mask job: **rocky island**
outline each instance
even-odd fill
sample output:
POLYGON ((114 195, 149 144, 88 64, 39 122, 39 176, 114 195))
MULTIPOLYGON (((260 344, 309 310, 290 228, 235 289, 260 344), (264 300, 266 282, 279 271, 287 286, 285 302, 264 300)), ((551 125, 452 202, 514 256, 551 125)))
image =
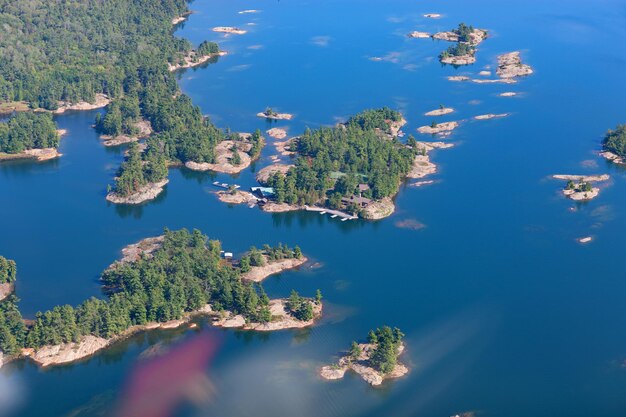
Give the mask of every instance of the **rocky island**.
POLYGON ((440 62, 444 64, 449 64, 457 66, 473 64, 476 60, 475 54, 476 52, 476 47, 486 39, 488 35, 487 31, 483 29, 477 29, 472 26, 468 26, 461 22, 456 29, 446 32, 440 32, 432 35, 433 39, 452 42, 456 42, 456 45, 450 47, 439 55, 440 62))
POLYGON ((293 115, 288 113, 279 113, 268 107, 265 111, 257 113, 257 117, 263 118, 271 120, 291 120, 293 117, 293 115))
POLYGON ((343 378, 347 370, 351 370, 361 376, 365 381, 373 386, 379 386, 386 380, 402 377, 408 373, 409 369, 403 364, 398 362, 398 357, 404 352, 405 347, 402 341, 404 335, 398 328, 385 327, 369 332, 368 343, 361 343, 353 342, 350 349, 345 356, 341 357, 336 364, 325 366, 320 369, 320 377, 329 380, 334 380, 343 378))
POLYGON ((438 123, 433 122, 430 126, 422 126, 417 129, 418 132, 424 134, 448 134, 459 126, 459 122, 455 121, 448 122, 438 123))
POLYGON ((440 116, 452 113, 454 112, 454 109, 441 105, 440 108, 430 111, 427 112, 423 115, 428 116, 440 116))
POLYGON ((567 181, 566 185, 562 191, 563 195, 575 201, 589 201, 599 196, 600 188, 593 186, 593 183, 607 181, 611 178, 608 174, 587 176, 583 175, 562 175, 553 175, 552 178, 567 181))
POLYGON ((247 31, 235 27, 221 26, 219 27, 215 27, 212 29, 214 32, 230 34, 242 35, 247 33, 247 31))
POLYGON ((508 53, 498 56, 498 66, 496 72, 499 77, 504 79, 508 79, 516 77, 531 75, 533 72, 532 68, 528 65, 522 63, 519 51, 508 53))
POLYGON ((387 108, 367 110, 352 117, 346 122, 330 128, 324 127, 314 130, 307 130, 304 134, 289 141, 289 154, 295 156, 295 165, 275 164, 260 170, 256 179, 265 187, 253 187, 252 193, 242 192, 218 193, 220 200, 235 204, 254 204, 253 195, 257 198, 258 205, 264 211, 274 213, 301 210, 316 211, 346 220, 354 219, 359 216, 370 219, 378 219, 393 214, 394 208, 391 197, 395 195, 422 151, 414 138, 410 137, 405 144, 399 141, 402 126, 407 122, 400 113, 387 108), (367 150, 361 155, 351 156, 355 147, 367 150), (319 160, 318 155, 333 155, 319 160))
MULTIPOLYGON (((322 314, 322 294, 318 291, 314 298, 304 298, 293 290, 289 298, 270 300, 259 285, 243 278, 245 261, 234 262, 224 255, 219 241, 210 240, 198 231, 190 232, 184 229, 177 231, 166 230, 163 236, 143 240, 124 249, 123 258, 106 269, 101 277, 106 300, 91 298, 77 307, 61 306, 40 314, 27 327, 14 301, 4 301, 0 306, 0 351, 2 362, 22 357, 29 358, 42 367, 64 364, 81 360, 135 333, 158 328, 169 329, 182 326, 196 316, 201 315, 212 317, 214 326, 240 328, 249 330, 266 331, 311 326, 322 314), (187 273, 170 273, 181 268, 187 273)), ((273 248, 266 245, 263 250, 268 260, 282 261, 281 257, 303 257, 299 250, 280 245, 273 248)), ((0 260, 0 277, 6 268, 0 260)), ((10 274, 14 275, 15 267, 10 267, 10 274)))

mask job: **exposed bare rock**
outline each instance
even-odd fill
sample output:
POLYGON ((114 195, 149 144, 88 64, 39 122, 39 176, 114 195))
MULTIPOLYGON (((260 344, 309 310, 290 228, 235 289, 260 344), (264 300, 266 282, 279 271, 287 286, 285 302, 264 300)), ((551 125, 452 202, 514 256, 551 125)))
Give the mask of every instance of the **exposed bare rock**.
POLYGON ((213 322, 214 327, 240 328, 246 330, 263 331, 274 331, 278 330, 302 328, 309 327, 314 324, 316 320, 320 318, 322 313, 322 303, 318 304, 308 300, 306 301, 311 303, 313 311, 313 319, 308 321, 301 321, 292 316, 287 307, 287 300, 283 299, 270 300, 269 307, 272 319, 269 323, 256 323, 254 322, 246 323, 244 317, 239 315, 232 315, 232 313, 224 312, 222 317, 213 322))
POLYGON ((438 134, 443 132, 447 132, 451 131, 455 129, 459 126, 459 123, 455 121, 439 123, 434 126, 423 126, 417 129, 419 133, 426 134, 438 134))
POLYGON ((304 208, 298 205, 292 205, 285 203, 278 203, 271 201, 263 205, 261 209, 266 212, 277 213, 281 213, 293 211, 303 210, 304 208))
POLYGON ((469 81, 470 79, 470 77, 466 76, 449 76, 446 78, 450 81, 460 82, 465 81, 469 81))
POLYGON ((479 84, 515 84, 517 81, 513 79, 509 78, 504 78, 502 79, 474 79, 470 80, 474 83, 479 84))
POLYGON ((482 76, 491 76, 491 71, 485 70, 483 70, 479 72, 479 75, 482 76))
POLYGON ((433 39, 446 41, 453 42, 457 42, 459 41, 459 37, 455 32, 451 31, 445 31, 443 32, 439 32, 432 35, 433 39))
POLYGON ((390 197, 386 197, 381 200, 376 201, 372 201, 367 207, 362 210, 360 214, 362 218, 370 220, 377 220, 385 218, 393 214, 395 210, 395 206, 393 202, 390 197))
POLYGON ((13 292, 14 288, 14 284, 12 283, 2 283, 4 284, 0 284, 0 301, 4 300, 6 298, 13 292))
POLYGON ((588 191, 571 190, 565 189, 563 190, 563 194, 569 198, 575 201, 587 201, 591 200, 595 198, 599 195, 600 189, 595 187, 588 191))
POLYGON ((518 93, 514 92, 504 92, 499 94, 500 97, 513 97, 518 95, 518 93))
POLYGON ((267 134, 273 138, 278 139, 284 139, 287 135, 287 133, 286 129, 282 128, 275 128, 277 127, 267 130, 267 134))
POLYGON ((43 148, 39 149, 34 149, 26 150, 22 152, 14 154, 0 153, 0 162, 5 161, 24 159, 33 159, 37 161, 37 162, 41 162, 57 158, 63 155, 55 148, 43 148))
POLYGON ((593 238, 591 236, 587 236, 587 237, 578 238, 577 241, 578 243, 585 244, 592 242, 593 238))
POLYGON ((49 346, 45 346, 28 355, 33 361, 43 367, 47 367, 53 365, 58 365, 77 361, 92 355, 102 349, 109 345, 109 340, 89 335, 84 337, 79 343, 70 343, 59 345, 49 346))
POLYGON ((230 204, 255 204, 258 202, 258 198, 251 193, 246 191, 234 190, 233 192, 225 191, 219 191, 215 193, 220 201, 230 204))
POLYGON ((442 15, 437 13, 428 13, 423 15, 425 18, 438 19, 442 17, 442 15))
POLYGON ((498 56, 498 67, 496 72, 499 77, 504 78, 512 78, 522 76, 526 76, 532 74, 533 72, 532 68, 528 65, 522 63, 519 50, 515 52, 512 52, 498 56))
POLYGON ((102 108, 107 106, 112 100, 103 94, 95 94, 95 101, 92 103, 82 101, 77 103, 73 103, 62 101, 58 101, 58 108, 51 113, 58 114, 62 114, 66 112, 71 110, 76 111, 81 111, 92 110, 102 108))
POLYGON ((246 33, 247 33, 247 31, 234 27, 230 27, 224 26, 226 27, 215 27, 212 29, 214 32, 231 34, 242 35, 246 33))
POLYGON ((298 259, 296 258, 284 259, 277 261, 270 262, 270 260, 266 258, 266 264, 263 266, 257 266, 251 267, 251 270, 246 273, 242 274, 241 278, 245 280, 256 282, 260 282, 268 277, 282 272, 288 270, 296 268, 302 265, 309 260, 304 256, 298 259))
MULTIPOLYGON (((387 374, 383 374, 370 366, 369 362, 376 346, 372 344, 359 344, 361 351, 361 355, 357 358, 353 359, 347 356, 341 357, 336 365, 325 366, 320 369, 320 376, 325 379, 334 380, 342 378, 347 370, 351 370, 358 374, 368 383, 373 386, 381 385, 385 380, 398 378, 406 375, 409 371, 407 367, 401 363, 397 363, 393 371, 387 374)), ((400 345, 398 349, 398 356, 400 356, 404 350, 404 345, 400 345)))
POLYGON ((425 32, 413 31, 414 32, 410 32, 407 36, 410 38, 430 38, 432 35, 429 33, 425 32))
POLYGON ((429 157, 426 153, 426 155, 416 155, 411 171, 407 174, 407 178, 416 179, 422 178, 426 176, 434 174, 437 170, 437 166, 431 162, 429 157))
POLYGON ((135 193, 128 196, 123 196, 113 191, 107 194, 106 200, 115 204, 140 204, 155 198, 162 192, 165 186, 170 181, 166 179, 156 183, 149 183, 144 186, 135 193))
POLYGON ((122 258, 111 265, 109 268, 122 264, 135 262, 144 257, 150 258, 155 251, 162 247, 164 236, 158 236, 156 237, 146 238, 136 243, 128 245, 122 249, 122 258))
POLYGON ((558 174, 551 177, 558 180, 570 181, 587 182, 603 182, 609 180, 610 178, 609 174, 594 175, 572 175, 558 174))
POLYGON ((619 164, 625 164, 624 158, 620 157, 620 156, 609 151, 604 151, 599 154, 599 155, 604 158, 614 163, 619 164))
POLYGON ((257 112, 257 117, 274 120, 290 120, 294 117, 292 114, 286 113, 274 113, 276 112, 269 113, 263 112, 259 112, 258 114, 257 112))
POLYGON ((459 66, 462 65, 470 65, 476 62, 475 52, 470 54, 456 56, 452 55, 444 56, 440 58, 440 62, 446 64, 459 66))
POLYGON ((280 173, 285 174, 293 167, 296 165, 278 164, 274 164, 269 166, 265 167, 258 172, 256 176, 256 180, 261 184, 266 184, 270 177, 276 172, 280 173))
POLYGON ((240 172, 250 166, 252 159, 248 153, 253 145, 246 141, 238 141, 226 140, 219 143, 215 148, 215 163, 200 163, 192 161, 185 162, 185 166, 189 169, 196 171, 212 171, 230 174, 235 174, 240 172), (233 148, 236 148, 240 157, 241 163, 237 165, 231 164, 231 159, 234 155, 233 148))
POLYGON ((425 113, 425 116, 439 116, 449 114, 455 111, 454 110, 453 108, 441 107, 443 108, 436 109, 425 113))
POLYGON ((132 136, 124 135, 119 135, 114 137, 109 135, 101 135, 101 139, 103 140, 103 145, 108 147, 117 146, 128 143, 132 142, 136 142, 142 139, 149 137, 153 131, 150 122, 142 119, 135 123, 135 127, 137 128, 138 132, 137 134, 132 136))
POLYGON ((509 113, 503 113, 501 114, 490 114, 478 115, 473 118, 476 120, 487 120, 495 118, 501 118, 506 117, 510 115, 509 113))

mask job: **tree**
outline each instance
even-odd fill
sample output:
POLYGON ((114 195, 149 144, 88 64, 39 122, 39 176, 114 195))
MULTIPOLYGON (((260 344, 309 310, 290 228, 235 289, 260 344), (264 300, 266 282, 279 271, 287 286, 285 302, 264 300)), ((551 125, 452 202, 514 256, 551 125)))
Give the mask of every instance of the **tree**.
POLYGON ((350 359, 354 361, 358 360, 362 353, 362 350, 359 345, 356 341, 353 341, 350 348, 348 355, 350 359))
POLYGON ((323 297, 321 292, 320 289, 317 289, 316 291, 315 302, 320 305, 323 297))
POLYGON ((301 259, 303 256, 303 254, 299 246, 296 245, 293 252, 293 256, 297 259, 301 259))

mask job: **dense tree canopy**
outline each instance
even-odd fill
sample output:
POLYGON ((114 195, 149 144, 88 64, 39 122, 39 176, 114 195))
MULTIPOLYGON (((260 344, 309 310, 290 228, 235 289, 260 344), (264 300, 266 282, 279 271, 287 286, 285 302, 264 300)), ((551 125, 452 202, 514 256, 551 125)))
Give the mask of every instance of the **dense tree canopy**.
POLYGON ((15 261, 0 256, 0 284, 11 283, 15 282, 16 278, 17 270, 15 261))
POLYGON ((375 348, 370 358, 369 362, 370 366, 384 374, 391 372, 397 364, 398 350, 404 336, 404 334, 397 328, 392 329, 387 326, 385 326, 374 331, 370 331, 369 338, 369 343, 375 344, 375 348))
POLYGON ((626 158, 626 125, 618 125, 615 130, 609 130, 604 139, 603 144, 604 149, 613 153, 623 158, 626 158))
MULTIPOLYGON (((77 307, 65 305, 37 314, 33 324, 26 328, 12 299, 0 305, 0 351, 9 354, 15 353, 18 347, 38 347, 76 341, 87 335, 109 338, 120 334, 131 326, 179 319, 186 313, 197 310, 209 303, 216 310, 226 310, 242 315, 249 321, 268 321, 272 318, 267 316, 269 299, 258 285, 241 280, 240 269, 220 259, 221 245, 219 241, 210 240, 197 230, 190 232, 184 229, 177 231, 165 231, 162 246, 150 255, 131 263, 118 263, 107 269, 101 277, 107 295, 106 299, 91 298, 77 307)), ((308 317, 306 307, 294 311, 295 317, 308 317)), ((269 249, 270 253, 284 253, 284 247, 269 249)))
POLYGON ((15 154, 26 150, 36 148, 54 148, 58 147, 59 139, 55 124, 50 114, 26 113, 19 113, 10 117, 7 122, 0 123, 0 152, 15 154))
POLYGON ((376 200, 397 193, 400 182, 410 170, 417 152, 417 147, 408 146, 382 133, 390 133, 390 123, 400 121, 401 114, 386 108, 381 109, 365 111, 353 117, 345 124, 330 128, 324 127, 314 130, 307 130, 297 141, 296 151, 298 155, 295 168, 288 171, 286 175, 276 173, 269 178, 268 185, 274 187, 278 201, 293 204, 311 204, 333 202, 342 197, 353 195, 359 183, 365 183, 371 188, 365 193, 376 200))

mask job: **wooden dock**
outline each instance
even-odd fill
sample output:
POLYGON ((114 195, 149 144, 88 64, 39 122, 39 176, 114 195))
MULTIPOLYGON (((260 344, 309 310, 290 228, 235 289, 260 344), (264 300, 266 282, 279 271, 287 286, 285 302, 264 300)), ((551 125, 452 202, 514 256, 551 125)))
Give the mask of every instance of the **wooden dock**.
POLYGON ((305 206, 305 211, 318 212, 322 215, 326 214, 330 214, 332 218, 340 217, 342 221, 355 220, 359 217, 351 215, 347 213, 336 210, 334 210, 312 206, 305 206))

